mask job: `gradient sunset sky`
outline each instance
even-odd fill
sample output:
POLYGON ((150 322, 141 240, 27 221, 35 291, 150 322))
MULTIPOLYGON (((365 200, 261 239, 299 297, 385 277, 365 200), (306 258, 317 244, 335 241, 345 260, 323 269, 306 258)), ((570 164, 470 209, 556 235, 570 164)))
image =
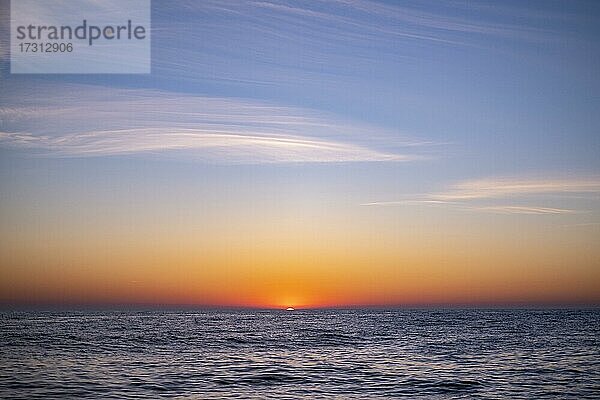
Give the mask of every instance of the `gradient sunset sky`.
POLYGON ((594 1, 288 1, 152 1, 152 74, 144 75, 10 75, 8 50, 8 1, 1 0, 0 13, 0 304, 179 304, 272 307, 449 304, 600 304, 600 2, 594 1))

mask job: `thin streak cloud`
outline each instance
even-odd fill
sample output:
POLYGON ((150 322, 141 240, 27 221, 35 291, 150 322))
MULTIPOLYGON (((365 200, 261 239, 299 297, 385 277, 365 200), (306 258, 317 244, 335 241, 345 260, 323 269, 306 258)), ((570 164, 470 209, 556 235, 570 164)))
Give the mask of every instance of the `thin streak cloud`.
POLYGON ((456 202, 451 202, 439 200, 402 200, 398 201, 385 201, 365 203, 361 204, 361 206, 386 206, 394 205, 429 204, 456 204, 456 202))
POLYGON ((489 179, 472 180, 459 183, 455 185, 448 191, 431 195, 432 198, 440 200, 462 200, 524 196, 538 194, 585 193, 595 193, 600 192, 600 178, 586 179, 527 179, 493 178, 489 179))
POLYGON ((513 206, 491 206, 489 207, 481 207, 476 209, 480 211, 493 212, 507 214, 529 214, 534 215, 557 214, 568 214, 575 213, 575 210, 557 208, 543 207, 513 206))
POLYGON ((551 215, 579 213, 581 210, 558 207, 550 207, 535 204, 531 205, 515 204, 516 199, 538 202, 547 201, 549 195, 560 198, 573 194, 580 194, 584 198, 592 196, 592 200, 597 199, 600 192, 600 177, 568 179, 561 178, 547 179, 493 178, 470 180, 455 184, 447 191, 414 196, 414 198, 395 201, 378 201, 360 204, 364 206, 426 205, 440 205, 460 209, 481 212, 489 212, 507 214, 551 215), (481 204, 491 202, 495 204, 481 204))

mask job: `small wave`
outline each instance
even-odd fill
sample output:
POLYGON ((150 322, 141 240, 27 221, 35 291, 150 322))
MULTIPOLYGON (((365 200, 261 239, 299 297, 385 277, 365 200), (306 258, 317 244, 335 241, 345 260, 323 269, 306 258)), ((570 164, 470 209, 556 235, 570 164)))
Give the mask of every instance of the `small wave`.
POLYGON ((480 382, 475 380, 445 380, 436 382, 433 386, 443 393, 456 392, 471 391, 479 388, 484 385, 480 382))
POLYGON ((312 329, 301 332, 300 339, 311 344, 316 346, 331 345, 344 345, 355 344, 361 341, 361 338, 351 333, 345 333, 341 331, 333 330, 321 330, 312 329))
POLYGON ((306 379, 301 377, 283 373, 256 373, 258 374, 246 375, 234 378, 216 378, 212 381, 221 385, 248 385, 253 386, 291 384, 305 383, 306 379))

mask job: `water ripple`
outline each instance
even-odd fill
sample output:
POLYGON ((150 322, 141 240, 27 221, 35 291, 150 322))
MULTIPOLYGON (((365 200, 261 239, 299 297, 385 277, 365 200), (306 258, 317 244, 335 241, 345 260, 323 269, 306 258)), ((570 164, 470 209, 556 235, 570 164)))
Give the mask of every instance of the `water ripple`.
POLYGON ((0 398, 147 398, 176 397, 199 398, 391 398, 398 397, 436 399, 465 398, 563 398, 580 399, 600 397, 600 310, 331 310, 286 312, 274 311, 216 311, 197 312, 0 312, 0 398))

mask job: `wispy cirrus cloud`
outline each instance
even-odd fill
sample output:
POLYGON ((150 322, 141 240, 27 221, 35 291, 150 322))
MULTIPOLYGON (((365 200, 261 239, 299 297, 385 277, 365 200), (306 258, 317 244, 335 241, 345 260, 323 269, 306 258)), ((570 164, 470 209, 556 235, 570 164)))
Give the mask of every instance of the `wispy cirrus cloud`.
POLYGON ((156 152, 171 150, 187 150, 196 158, 218 162, 231 163, 314 162, 389 161, 407 161, 412 159, 410 156, 384 153, 354 145, 287 135, 252 135, 245 133, 224 133, 190 129, 186 130, 175 130, 160 128, 144 129, 146 128, 109 131, 92 131, 79 134, 70 134, 57 137, 41 136, 25 133, 10 133, 0 132, 0 142, 22 147, 41 148, 58 155, 69 156, 78 156, 111 155, 156 152))
POLYGON ((429 4, 352 0, 302 2, 276 1, 198 1, 185 0, 169 3, 169 7, 155 7, 153 15, 153 75, 172 76, 190 83, 208 82, 263 88, 273 86, 289 89, 335 90, 338 86, 351 84, 367 91, 382 80, 387 83, 396 79, 398 71, 417 61, 430 60, 437 50, 458 49, 504 51, 513 52, 521 46, 537 45, 561 42, 573 34, 570 30, 561 28, 556 15, 544 14, 545 19, 556 31, 541 23, 539 17, 520 4, 487 7, 475 14, 471 10, 479 4, 437 3, 429 4))
POLYGON ((520 178, 489 178, 463 181, 455 184, 445 191, 425 194, 395 201, 380 201, 365 203, 361 205, 370 206, 414 205, 416 204, 444 206, 472 211, 511 214, 548 215, 569 214, 580 212, 580 210, 560 207, 552 207, 530 204, 532 202, 536 203, 547 201, 548 196, 561 198, 569 195, 592 196, 597 199, 600 192, 600 177, 568 179, 564 178, 542 179, 520 178), (524 202, 528 204, 520 204, 524 202))
POLYGON ((220 163, 332 162, 377 161, 408 161, 420 158, 417 149, 429 146, 429 142, 399 139, 382 129, 339 120, 334 117, 308 110, 280 106, 242 99, 206 97, 142 89, 120 89, 81 85, 39 85, 28 89, 12 87, 10 106, 0 107, 0 145, 35 150, 49 155, 68 156, 90 156, 179 151, 193 158, 220 163), (407 151, 398 152, 399 148, 407 151))

